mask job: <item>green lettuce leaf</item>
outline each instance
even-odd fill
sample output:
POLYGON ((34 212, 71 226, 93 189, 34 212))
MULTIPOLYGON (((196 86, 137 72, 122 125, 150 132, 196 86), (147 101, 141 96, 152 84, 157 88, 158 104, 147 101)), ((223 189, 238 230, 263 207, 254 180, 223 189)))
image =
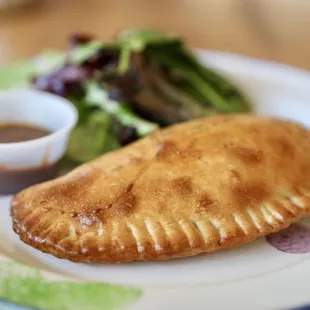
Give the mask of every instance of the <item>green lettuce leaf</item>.
POLYGON ((181 41, 178 35, 168 34, 165 32, 157 30, 145 29, 135 29, 133 30, 129 30, 123 31, 118 35, 117 42, 120 48, 126 47, 133 51, 138 52, 142 51, 149 45, 153 45, 170 43, 176 41, 181 41))
POLYGON ((20 61, 15 63, 6 65, 0 68, 0 90, 6 90, 12 88, 25 87, 29 87, 30 82, 31 78, 35 75, 40 74, 51 71, 58 67, 62 65, 65 59, 65 55, 63 52, 53 51, 47 51, 41 55, 33 58, 29 60, 20 61))
POLYGON ((33 66, 32 62, 26 61, 22 61, 24 62, 13 63, 15 64, 5 66, 1 68, 0 69, 0 90, 6 90, 15 87, 23 87, 28 85, 28 81, 29 79, 33 74, 33 66))
POLYGON ((112 129, 112 117, 104 111, 98 110, 91 113, 86 122, 85 122, 73 129, 69 142, 67 153, 67 157, 75 162, 79 163, 83 163, 94 159, 102 154, 116 149, 120 147, 117 141, 117 138, 115 134, 112 129))
POLYGON ((95 106, 112 115, 123 125, 132 127, 136 128, 138 135, 142 137, 150 133, 158 128, 158 124, 147 121, 141 118, 136 115, 125 105, 117 102, 109 98, 107 91, 94 82, 89 82, 86 86, 86 102, 90 105, 95 106))
POLYGON ((101 41, 92 41, 79 47, 74 49, 70 54, 70 61, 76 64, 80 64, 82 63, 96 54, 100 49, 104 47, 104 43, 101 41))

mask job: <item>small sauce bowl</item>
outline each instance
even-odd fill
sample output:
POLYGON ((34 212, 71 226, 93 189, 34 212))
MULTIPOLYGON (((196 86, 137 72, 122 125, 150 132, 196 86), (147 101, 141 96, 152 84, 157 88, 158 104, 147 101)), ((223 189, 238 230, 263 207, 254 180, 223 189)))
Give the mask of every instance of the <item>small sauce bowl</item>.
POLYGON ((0 195, 6 195, 13 194, 21 190, 34 184, 46 181, 55 177, 58 172, 57 168, 66 151, 70 134, 78 119, 78 114, 76 108, 68 101, 58 96, 34 90, 13 90, 0 92, 0 124, 11 124, 9 123, 29 125, 48 130, 50 134, 37 139, 27 141, 11 143, 0 143, 0 195))

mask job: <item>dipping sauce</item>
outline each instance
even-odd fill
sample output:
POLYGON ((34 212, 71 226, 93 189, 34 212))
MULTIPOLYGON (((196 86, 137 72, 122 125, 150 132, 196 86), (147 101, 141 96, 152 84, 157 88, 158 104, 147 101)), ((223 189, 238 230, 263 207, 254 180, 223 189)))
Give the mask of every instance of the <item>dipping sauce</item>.
MULTIPOLYGON (((8 168, 0 163, 0 195, 7 194, 13 194, 21 190, 34 184, 39 183, 54 178, 58 172, 58 163, 50 165, 43 161, 40 167, 31 167, 24 169, 16 169, 8 168)), ((51 132, 45 129, 41 128, 25 123, 0 123, 0 144, 5 143, 10 143, 23 142, 37 139, 49 135, 51 132)))
POLYGON ((51 132, 45 129, 33 126, 34 125, 26 124, 3 123, 0 123, 0 143, 8 143, 23 142, 32 140, 40 138, 49 135, 51 132))

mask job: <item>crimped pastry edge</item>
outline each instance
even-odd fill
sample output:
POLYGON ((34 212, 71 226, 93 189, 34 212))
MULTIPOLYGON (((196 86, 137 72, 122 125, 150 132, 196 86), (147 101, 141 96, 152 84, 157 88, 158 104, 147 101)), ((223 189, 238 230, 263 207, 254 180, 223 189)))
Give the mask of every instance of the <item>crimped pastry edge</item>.
MULTIPOLYGON (((140 240, 139 228, 135 232, 135 241, 124 245, 121 240, 115 241, 110 234, 100 239, 97 235, 85 233, 72 239, 61 237, 59 241, 49 238, 57 233, 61 235, 66 233, 66 227, 60 230, 50 229, 48 234, 43 237, 32 233, 43 226, 45 221, 59 215, 50 213, 44 216, 37 210, 29 211, 21 220, 13 219, 13 228, 23 242, 43 252, 51 254, 61 259, 67 259, 74 262, 103 263, 128 262, 135 260, 142 261, 173 259, 192 256, 202 253, 212 252, 238 246, 255 240, 261 237, 281 230, 305 216, 310 216, 310 197, 305 195, 287 195, 285 201, 264 201, 257 210, 249 206, 246 213, 234 214, 229 218, 225 217, 216 222, 206 216, 195 219, 182 218, 177 220, 169 219, 161 219, 160 223, 165 233, 165 237, 156 229, 149 233, 147 239, 140 240), (27 222, 32 224, 33 220, 36 224, 28 228, 27 222), (173 226, 172 233, 169 229, 169 224, 173 226), (156 238, 160 242, 155 242, 156 238)), ((148 218, 144 220, 137 218, 132 221, 124 221, 123 225, 132 229, 136 227, 147 227, 147 222, 152 227, 160 222, 156 219, 148 218)), ((118 235, 118 231, 114 231, 114 235, 118 235)), ((11 212, 15 213, 14 206, 11 212)), ((122 230, 119 235, 123 234, 122 230)))

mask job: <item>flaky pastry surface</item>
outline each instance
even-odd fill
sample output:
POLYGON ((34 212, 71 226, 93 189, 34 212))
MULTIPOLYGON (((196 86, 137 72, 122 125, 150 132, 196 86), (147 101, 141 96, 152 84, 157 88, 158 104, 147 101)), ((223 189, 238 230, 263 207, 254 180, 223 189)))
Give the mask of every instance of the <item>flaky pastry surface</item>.
POLYGON ((14 230, 24 242, 44 252, 76 262, 122 262, 136 260, 164 260, 195 255, 204 252, 211 252, 240 245, 284 228, 302 217, 310 214, 310 135, 308 130, 290 122, 250 115, 225 115, 196 120, 159 131, 125 148, 103 156, 76 169, 64 177, 26 189, 14 197, 11 208, 14 230))

